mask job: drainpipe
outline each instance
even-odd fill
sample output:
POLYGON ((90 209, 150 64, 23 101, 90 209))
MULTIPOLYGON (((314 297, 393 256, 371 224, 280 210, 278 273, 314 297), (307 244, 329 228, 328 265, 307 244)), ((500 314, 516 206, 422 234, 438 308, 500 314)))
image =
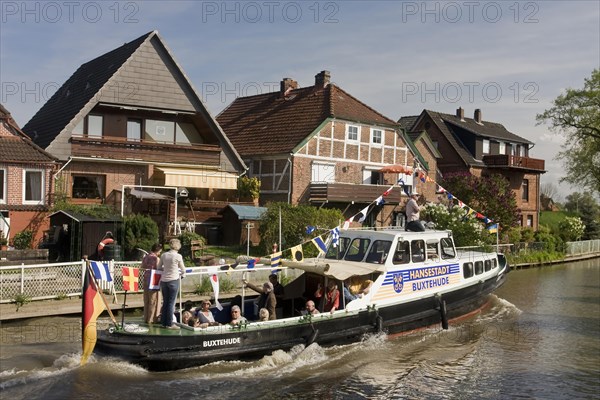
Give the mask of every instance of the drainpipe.
POLYGON ((287 161, 290 166, 289 170, 288 187, 288 204, 291 204, 291 200, 292 182, 292 176, 293 168, 292 161, 293 153, 290 153, 290 157, 288 157, 287 161))

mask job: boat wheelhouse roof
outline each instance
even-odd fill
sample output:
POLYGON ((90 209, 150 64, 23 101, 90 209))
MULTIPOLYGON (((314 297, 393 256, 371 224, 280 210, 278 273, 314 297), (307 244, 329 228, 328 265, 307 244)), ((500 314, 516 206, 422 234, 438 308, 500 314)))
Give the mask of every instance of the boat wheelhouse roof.
MULTIPOLYGON (((372 262, 364 261, 365 257, 363 255, 359 261, 348 260, 347 257, 342 259, 322 256, 312 259, 307 259, 300 262, 284 260, 283 265, 290 268, 295 268, 340 280, 345 280, 353 276, 360 276, 385 272, 387 268, 385 260, 375 259, 372 262)), ((431 241, 438 241, 444 238, 448 238, 452 236, 451 230, 427 230, 423 232, 416 232, 406 231, 399 229, 383 229, 378 231, 372 230, 349 230, 340 232, 340 242, 345 238, 352 240, 357 239, 370 239, 369 248, 364 251, 365 255, 369 252, 376 241, 388 241, 392 245, 397 237, 399 241, 404 241, 423 240, 427 243, 431 241)), ((328 255, 333 246, 330 243, 328 250, 328 255)), ((392 250, 389 248, 388 253, 392 250)))

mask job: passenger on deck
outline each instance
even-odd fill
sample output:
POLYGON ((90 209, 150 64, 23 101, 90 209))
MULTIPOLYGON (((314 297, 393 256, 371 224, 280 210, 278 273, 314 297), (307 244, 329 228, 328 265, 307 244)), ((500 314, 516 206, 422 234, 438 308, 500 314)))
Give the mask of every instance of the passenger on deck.
POLYGON ((415 192, 411 194, 410 199, 407 203, 405 208, 407 219, 406 231, 421 232, 426 230, 420 220, 420 207, 417 202, 419 195, 415 192))
POLYGON ((269 319, 269 311, 265 308, 261 308, 259 311, 259 321, 268 321, 269 319))
POLYGON ((273 284, 270 282, 264 282, 262 289, 250 283, 244 278, 242 281, 244 285, 261 294, 258 299, 258 309, 265 308, 269 311, 269 320, 276 320, 276 309, 277 301, 274 293, 273 292, 273 284))
POLYGON ((150 289, 151 283, 151 270, 157 270, 158 258, 162 250, 162 245, 157 243, 152 245, 150 253, 146 254, 143 259, 140 268, 144 270, 144 292, 143 296, 144 304, 144 319, 146 323, 155 323, 159 321, 158 317, 160 312, 160 286, 150 289))
MULTIPOLYGON (((337 287, 337 284, 335 280, 331 279, 328 283, 327 290, 325 294, 325 303, 323 309, 324 312, 329 312, 333 313, 335 311, 339 308, 339 303, 340 293, 337 287)), ((323 288, 319 282, 317 291, 315 293, 315 297, 319 298, 323 297, 323 288)))
POLYGON ((214 317, 210 309, 211 304, 210 300, 204 300, 201 305, 201 309, 198 311, 197 316, 201 327, 209 326, 220 325, 219 323, 215 321, 214 317))
POLYGON ((189 324, 188 323, 193 316, 191 312, 189 311, 183 311, 181 317, 181 323, 185 324, 189 324))
POLYGON ((275 296, 278 303, 282 301, 283 300, 284 292, 284 286, 279 283, 277 274, 273 274, 269 275, 269 281, 272 283, 273 287, 273 292, 275 296))
POLYGON ((348 288, 351 294, 359 298, 364 296, 368 294, 371 288, 373 281, 362 276, 352 276, 348 281, 348 288))
POLYGON ((231 325, 239 325, 240 323, 247 322, 247 319, 241 315, 241 310, 239 306, 235 305, 231 307, 231 313, 232 319, 230 322, 231 325))
POLYGON ((349 286, 349 282, 347 281, 345 281, 343 285, 343 293, 345 304, 346 304, 358 298, 359 297, 351 293, 348 286, 349 286))
POLYGON ((304 315, 309 315, 307 314, 314 315, 320 314, 319 310, 316 307, 314 301, 310 300, 309 299, 306 303, 305 310, 301 313, 304 315))

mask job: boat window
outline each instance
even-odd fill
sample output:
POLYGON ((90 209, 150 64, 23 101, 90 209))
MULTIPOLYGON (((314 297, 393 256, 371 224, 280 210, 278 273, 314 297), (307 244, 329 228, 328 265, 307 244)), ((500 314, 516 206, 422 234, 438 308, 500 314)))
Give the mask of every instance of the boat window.
POLYGON ((473 276, 473 263, 469 262, 463 264, 463 274, 464 278, 469 278, 473 276))
POLYGON ((365 261, 372 263, 378 263, 383 264, 385 261, 389 252, 391 245, 391 241, 376 240, 373 244, 365 261))
POLYGON ((412 262, 423 262, 425 259, 425 244, 423 240, 413 240, 411 243, 412 262))
POLYGON ((491 269, 491 260, 485 260, 484 263, 484 267, 485 271, 490 271, 491 269))
POLYGON ((427 259, 430 260, 434 261, 439 260, 438 244, 438 240, 430 240, 432 241, 427 241, 427 259))
POLYGON ((482 273, 483 273, 483 262, 481 261, 476 261, 475 264, 475 273, 478 275, 482 273))
POLYGON ((492 261, 492 268, 496 268, 498 264, 497 265, 497 260, 495 259, 490 260, 492 261))
POLYGON ((330 259, 342 259, 344 255, 350 241, 350 239, 346 237, 341 237, 339 240, 339 244, 336 248, 332 245, 330 245, 326 254, 325 258, 330 259))
POLYGON ((456 255, 452 239, 448 238, 443 238, 440 240, 442 260, 443 259, 448 259, 455 258, 456 255))
POLYGON ((348 261, 361 261, 363 260, 370 243, 370 239, 362 238, 355 238, 351 243, 345 256, 344 259, 348 261))
POLYGON ((399 241, 395 250, 393 260, 393 264, 397 265, 400 264, 406 264, 410 262, 410 245, 409 241, 399 241))

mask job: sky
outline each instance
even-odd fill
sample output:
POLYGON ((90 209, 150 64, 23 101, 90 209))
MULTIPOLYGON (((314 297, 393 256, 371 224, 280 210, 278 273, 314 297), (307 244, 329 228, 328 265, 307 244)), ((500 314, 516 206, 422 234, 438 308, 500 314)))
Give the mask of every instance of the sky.
POLYGON ((582 187, 558 183, 564 175, 563 164, 555 159, 564 137, 550 132, 545 125, 536 125, 536 115, 551 107, 552 101, 567 88, 580 88, 594 68, 600 68, 600 1, 215 1, 8 1, 0 0, 0 101, 22 127, 81 64, 153 30, 157 30, 214 117, 237 97, 278 90, 280 81, 285 77, 293 78, 303 87, 314 85, 314 75, 323 70, 331 71, 331 81, 391 119, 420 114, 423 109, 452 114, 460 106, 471 119, 475 108, 482 109, 483 120, 501 123, 510 131, 535 143, 529 157, 544 159, 547 171, 542 177, 542 184, 554 184, 562 198, 574 191, 583 191, 582 187))

